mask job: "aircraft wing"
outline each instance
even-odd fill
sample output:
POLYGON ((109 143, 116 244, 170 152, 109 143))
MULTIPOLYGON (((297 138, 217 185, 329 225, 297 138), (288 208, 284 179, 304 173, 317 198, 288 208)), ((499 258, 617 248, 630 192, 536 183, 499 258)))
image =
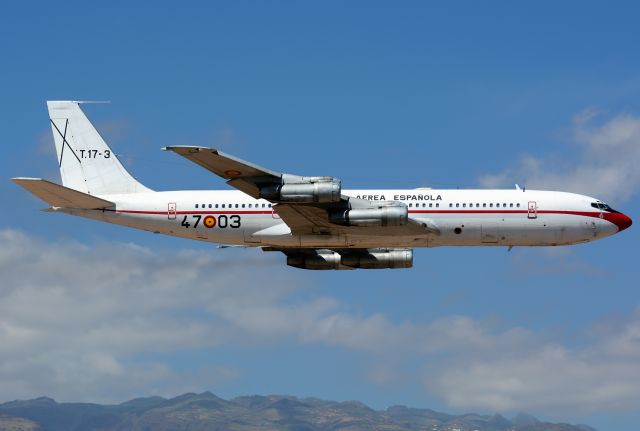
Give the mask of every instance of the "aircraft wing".
MULTIPOLYGON (((273 207, 275 211, 291 229, 292 233, 297 234, 348 234, 352 235, 395 236, 421 236, 427 234, 440 234, 439 229, 431 222, 426 223, 410 219, 403 226, 341 226, 330 222, 328 213, 325 209, 313 206, 296 204, 277 204, 273 207)), ((362 201, 368 205, 370 201, 362 201)), ((363 200, 356 199, 358 202, 363 200)))
POLYGON ((192 146, 170 146, 162 148, 163 150, 172 151, 199 165, 213 173, 227 180, 228 184, 246 193, 255 198, 260 198, 260 184, 275 184, 279 183, 283 174, 253 164, 211 148, 192 146))
POLYGON ((301 176, 278 172, 251 163, 211 148, 191 146, 170 146, 162 149, 174 152, 227 180, 227 184, 257 199, 261 198, 272 202, 274 210, 290 228, 293 234, 341 234, 364 235, 402 235, 419 236, 429 234, 439 234, 437 227, 432 223, 419 222, 409 218, 406 206, 400 202, 376 202, 355 198, 341 194, 341 181, 335 178, 324 176, 319 177, 301 176), (355 209, 361 215, 371 214, 376 211, 387 211, 390 206, 392 211, 404 213, 403 222, 396 225, 375 226, 365 223, 356 226, 349 222, 347 213, 355 209))

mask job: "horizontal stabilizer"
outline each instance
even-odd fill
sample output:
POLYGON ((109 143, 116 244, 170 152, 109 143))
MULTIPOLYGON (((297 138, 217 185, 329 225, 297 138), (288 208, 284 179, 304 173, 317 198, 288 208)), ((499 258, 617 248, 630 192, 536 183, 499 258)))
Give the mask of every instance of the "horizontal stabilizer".
POLYGON ((114 203, 70 188, 59 185, 43 179, 33 178, 11 178, 14 182, 54 207, 72 208, 81 209, 100 209, 114 207, 114 203))

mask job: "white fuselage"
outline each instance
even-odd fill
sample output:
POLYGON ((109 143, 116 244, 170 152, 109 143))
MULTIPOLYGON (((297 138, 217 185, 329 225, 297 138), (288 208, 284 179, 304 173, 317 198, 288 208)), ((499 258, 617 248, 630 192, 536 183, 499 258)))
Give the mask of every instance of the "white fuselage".
POLYGON ((99 196, 117 204, 114 210, 82 210, 59 208, 61 212, 159 233, 223 244, 273 247, 334 248, 471 246, 546 246, 565 245, 591 241, 612 235, 621 229, 615 214, 600 210, 591 205, 596 199, 581 195, 561 192, 526 190, 452 190, 408 189, 404 190, 342 190, 343 195, 374 201, 401 201, 408 206, 410 219, 435 225, 439 233, 420 236, 384 235, 384 227, 380 235, 363 234, 327 235, 293 235, 268 201, 251 197, 239 191, 171 191, 99 196))

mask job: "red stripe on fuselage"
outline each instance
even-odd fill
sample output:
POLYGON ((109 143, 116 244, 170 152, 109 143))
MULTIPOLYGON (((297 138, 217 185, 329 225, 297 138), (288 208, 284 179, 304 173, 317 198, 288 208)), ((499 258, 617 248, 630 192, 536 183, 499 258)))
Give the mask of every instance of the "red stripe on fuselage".
MULTIPOLYGON (((455 210, 409 210, 409 213, 424 213, 447 214, 528 214, 528 210, 480 210, 482 209, 474 210, 461 210, 457 209, 455 210)), ((537 210, 535 214, 556 214, 575 215, 591 217, 600 218, 600 212, 559 210, 537 210)))
MULTIPOLYGON (((236 211, 230 210, 228 211, 176 211, 175 214, 177 215, 186 215, 209 214, 272 214, 273 211, 252 211, 240 210, 236 211)), ((114 212, 119 213, 140 214, 151 215, 166 215, 169 213, 166 211, 152 211, 134 210, 104 209, 104 211, 114 212)), ((174 214, 172 211, 171 214, 174 214)))
MULTIPOLYGON (((457 210, 409 210, 409 214, 527 214, 528 210, 457 210)), ((221 211, 178 211, 174 214, 181 215, 212 214, 266 214, 271 214, 275 211, 269 210, 232 210, 221 211)), ((551 210, 538 210, 536 214, 555 214, 574 215, 598 218, 603 214, 603 218, 609 220, 608 213, 585 211, 551 210)), ((167 215, 168 211, 156 211, 109 209, 103 209, 106 211, 120 213, 156 215, 167 215)))

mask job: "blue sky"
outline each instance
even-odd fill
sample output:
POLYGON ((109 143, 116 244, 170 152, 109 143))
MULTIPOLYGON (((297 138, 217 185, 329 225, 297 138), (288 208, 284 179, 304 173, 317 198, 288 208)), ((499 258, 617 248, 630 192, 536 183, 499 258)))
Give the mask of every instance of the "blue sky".
MULTIPOLYGON (((213 146, 273 169, 302 174, 338 176, 348 188, 477 187, 519 184, 581 192, 605 199, 614 207, 637 219, 640 152, 640 73, 638 7, 634 3, 568 2, 456 2, 440 5, 417 2, 339 2, 305 3, 283 1, 146 5, 28 2, 5 6, 0 21, 2 72, 3 177, 38 176, 59 180, 44 101, 54 99, 112 100, 112 105, 85 106, 87 114, 138 179, 156 190, 225 188, 222 180, 159 147, 182 144, 213 146)), ((2 295, 0 320, 2 400, 48 395, 61 400, 120 401, 128 397, 208 390, 225 397, 256 393, 282 393, 342 400, 358 399, 378 409, 398 403, 457 412, 529 412, 547 419, 589 423, 603 430, 621 429, 640 420, 640 342, 636 227, 603 241, 569 248, 532 250, 477 248, 418 250, 412 271, 305 272, 285 267, 282 256, 251 250, 216 250, 211 246, 38 211, 43 205, 7 180, 0 187, 5 210, 0 213, 2 295)))

